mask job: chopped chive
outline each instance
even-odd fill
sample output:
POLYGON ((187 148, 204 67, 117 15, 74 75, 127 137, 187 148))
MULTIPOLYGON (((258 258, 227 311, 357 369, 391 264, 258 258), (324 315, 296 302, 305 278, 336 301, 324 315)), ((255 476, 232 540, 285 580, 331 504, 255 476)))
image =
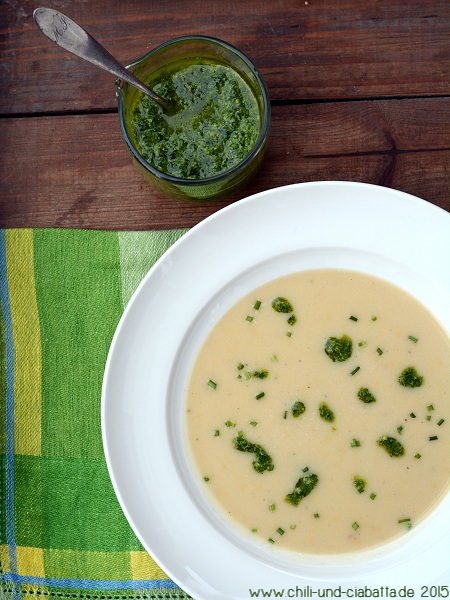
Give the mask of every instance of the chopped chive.
POLYGON ((286 411, 288 410, 284 411, 284 415, 283 417, 286 421, 287 417, 288 411, 286 411))
POLYGON ((370 499, 374 500, 376 498, 376 494, 372 492, 370 495, 370 499))
POLYGON ((360 347, 363 347, 367 345, 367 342, 366 341, 362 341, 358 343, 359 348, 360 347))
POLYGON ((251 322, 253 321, 253 316, 247 315, 246 320, 246 321, 251 322))
POLYGON ((296 525, 295 524, 291 524, 290 527, 291 530, 295 530, 296 529, 296 525))
POLYGON ((309 467, 307 466, 305 466, 302 470, 302 472, 306 473, 307 472, 309 471, 309 467))
POLYGON ((254 397, 258 400, 265 396, 265 392, 261 392, 254 397))
POLYGON ((358 318, 352 315, 348 318, 351 320, 356 322, 357 320, 358 322, 358 318))
POLYGON ((244 376, 247 380, 251 378, 251 373, 247 371, 244 376))
POLYGON ((408 339, 413 342, 416 343, 417 343, 418 340, 419 339, 411 335, 407 337, 409 338, 408 339))
POLYGON ((274 362, 276 362, 278 360, 276 355, 272 355, 271 357, 271 361, 274 362))
POLYGON ((438 438, 438 436, 434 435, 435 436, 430 436, 429 439, 431 441, 437 440, 438 438))
POLYGON ((257 422, 255 421, 250 421, 250 425, 254 427, 257 426, 257 422))
POLYGON ((293 336, 292 335, 292 332, 289 331, 285 334, 289 337, 293 336))
POLYGON ((205 482, 209 482, 210 480, 211 479, 207 476, 203 477, 203 478, 205 482))
POLYGON ((427 406, 427 410, 431 412, 432 411, 434 410, 434 406, 432 404, 427 406))
POLYGON ((268 538, 268 542, 270 542, 272 544, 276 543, 275 542, 272 538, 268 538))
POLYGON ((270 509, 268 510, 272 512, 274 511, 276 507, 275 504, 271 504, 272 505, 269 505, 268 509, 270 509))
POLYGON ((398 522, 399 524, 409 522, 411 521, 411 518, 405 518, 403 519, 399 519, 398 522))
POLYGON ((228 427, 235 427, 236 425, 236 423, 231 422, 233 421, 228 420, 225 422, 225 426, 228 427))
POLYGON ((398 433, 401 434, 403 430, 403 426, 399 426, 396 428, 398 433))
POLYGON ((355 531, 359 528, 359 524, 355 521, 352 525, 352 527, 355 531))
POLYGON ((257 300, 254 305, 254 309, 256 310, 260 310, 259 309, 261 305, 261 301, 257 300))
POLYGON ((441 426, 445 421, 444 419, 440 419, 437 424, 439 426, 441 426))
POLYGON ((319 513, 314 513, 313 517, 314 515, 314 518, 318 519, 316 518, 320 518, 320 517, 319 513))
POLYGON ((215 437, 219 437, 220 435, 220 431, 217 429, 216 428, 214 435, 215 437))
POLYGON ((378 355, 380 355, 380 357, 383 353, 382 349, 378 347, 376 351, 377 351, 378 355))
POLYGON ((416 453, 414 457, 417 459, 420 459, 421 458, 421 454, 420 453, 416 453))
POLYGON ((240 370, 244 369, 244 365, 243 363, 239 363, 237 366, 237 369, 240 370))
POLYGON ((426 418, 427 421, 431 421, 431 417, 432 419, 431 415, 427 415, 426 418))
POLYGON ((210 379, 208 382, 208 386, 215 390, 217 387, 217 383, 210 379))
POLYGON ((416 416, 412 411, 410 414, 411 419, 412 418, 416 418, 416 416))
POLYGON ((256 532, 258 531, 257 528, 252 528, 251 531, 255 533, 256 532))
POLYGON ((372 321, 376 321, 377 320, 377 316, 372 316, 371 319, 372 321))
POLYGON ((351 372, 350 374, 353 376, 355 374, 360 370, 360 367, 359 366, 357 367, 352 371, 351 372))
POLYGON ((281 527, 277 529, 277 533, 279 533, 279 535, 284 535, 285 532, 281 527))
POLYGON ((360 447, 361 443, 360 441, 355 438, 354 437, 351 441, 351 447, 360 447))

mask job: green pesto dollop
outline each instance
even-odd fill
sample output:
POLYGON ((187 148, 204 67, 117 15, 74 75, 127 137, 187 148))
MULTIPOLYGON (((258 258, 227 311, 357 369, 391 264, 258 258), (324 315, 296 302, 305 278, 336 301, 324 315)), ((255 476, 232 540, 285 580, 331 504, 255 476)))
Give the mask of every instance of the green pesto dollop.
POLYGON ((334 412, 331 409, 325 402, 322 402, 319 406, 319 414, 322 419, 329 422, 334 422, 335 418, 334 412))
POLYGON ((175 63, 153 75, 146 83, 176 109, 166 114, 160 106, 149 97, 141 94, 134 108, 132 122, 137 145, 140 153, 145 160, 164 173, 186 179, 200 179, 215 176, 232 168, 244 159, 256 143, 260 130, 259 112, 256 99, 249 86, 233 68, 214 62, 195 62, 186 59, 175 63))
POLYGON ((396 457, 403 456, 405 452, 404 448, 400 442, 394 438, 387 435, 383 435, 377 440, 377 444, 381 447, 384 448, 387 453, 392 457, 396 457))
POLYGON ((357 396, 362 402, 367 403, 371 403, 376 402, 376 397, 370 392, 368 388, 361 387, 363 388, 358 389, 357 396))
POLYGON ((305 404, 301 401, 295 401, 291 408, 292 416, 297 419, 300 415, 304 413, 306 409, 305 404))
POLYGON ((366 481, 362 478, 359 476, 355 475, 353 481, 353 483, 358 493, 363 493, 365 490, 366 485, 366 481))
POLYGON ((339 338, 332 336, 327 339, 325 343, 325 352, 333 362, 337 361, 342 363, 352 356, 352 339, 348 336, 344 334, 341 338, 339 338))
POLYGON ((265 379, 267 378, 269 374, 267 370, 265 369, 261 369, 263 370, 258 370, 254 371, 253 376, 253 377, 261 379, 265 379))
POLYGON ((282 297, 277 297, 272 301, 271 305, 273 309, 277 312, 282 313, 291 313, 293 312, 293 308, 290 302, 286 298, 282 297))
POLYGON ((234 448, 240 451, 254 453, 256 458, 252 462, 253 467, 256 472, 261 473, 265 471, 272 471, 274 467, 272 459, 268 453, 258 444, 248 441, 244 436, 243 432, 239 432, 237 437, 233 439, 234 448))
POLYGON ((419 375, 414 367, 409 367, 404 369, 400 375, 398 379, 399 383, 404 387, 412 388, 419 387, 423 384, 423 376, 419 375))
POLYGON ((319 479, 316 474, 310 474, 300 478, 295 485, 294 490, 290 493, 285 496, 285 501, 294 506, 298 506, 302 499, 303 499, 311 493, 318 483, 319 479))

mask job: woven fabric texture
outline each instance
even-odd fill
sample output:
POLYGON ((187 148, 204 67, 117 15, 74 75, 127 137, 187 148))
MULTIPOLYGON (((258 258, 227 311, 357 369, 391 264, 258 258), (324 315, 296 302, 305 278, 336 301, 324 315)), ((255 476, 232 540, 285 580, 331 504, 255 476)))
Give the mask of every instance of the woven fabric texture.
POLYGON ((100 422, 100 403, 103 372, 110 343, 123 310, 140 281, 154 263, 186 230, 172 230, 160 232, 115 232, 57 229, 11 229, 0 231, 0 453, 0 598, 41 597, 108 599, 184 599, 190 597, 174 584, 145 551, 127 523, 116 498, 108 474, 102 446, 100 422))

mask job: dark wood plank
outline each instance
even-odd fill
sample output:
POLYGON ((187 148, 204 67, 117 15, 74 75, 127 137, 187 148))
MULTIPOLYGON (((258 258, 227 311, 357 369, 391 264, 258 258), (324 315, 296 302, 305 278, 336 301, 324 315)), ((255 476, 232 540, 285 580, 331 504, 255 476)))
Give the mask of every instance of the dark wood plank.
MULTIPOLYGON (((273 101, 316 99, 343 99, 448 95, 450 74, 449 32, 450 28, 450 2, 446 0, 391 0, 387 2, 362 2, 358 0, 288 0, 281 2, 202 0, 159 2, 157 6, 144 0, 111 3, 107 0, 84 2, 55 0, 50 4, 82 24, 124 63, 128 64, 167 39, 193 33, 218 37, 233 43, 248 55, 260 69, 267 83, 273 101)), ((25 1, 3 3, 0 24, 0 83, 1 87, 0 114, 113 110, 116 104, 112 77, 75 57, 53 44, 38 31, 31 16, 37 2, 25 1)))
POLYGON ((427 150, 425 149, 450 149, 450 97, 435 99, 413 99, 309 104, 296 107, 290 106, 276 107, 275 112, 273 134, 281 139, 287 140, 294 150, 306 157, 337 155, 369 152, 427 150))
POLYGON ((115 114, 16 118, 3 119, 3 157, 0 167, 0 227, 79 227, 105 229, 143 229, 191 226, 227 204, 245 196, 275 187, 303 181, 332 180, 348 180, 379 184, 412 193, 450 211, 450 180, 448 175, 450 163, 450 99, 405 100, 347 102, 275 107, 269 149, 261 171, 245 190, 225 200, 195 205, 166 198, 149 187, 132 165, 130 156, 121 138, 117 118, 115 114))

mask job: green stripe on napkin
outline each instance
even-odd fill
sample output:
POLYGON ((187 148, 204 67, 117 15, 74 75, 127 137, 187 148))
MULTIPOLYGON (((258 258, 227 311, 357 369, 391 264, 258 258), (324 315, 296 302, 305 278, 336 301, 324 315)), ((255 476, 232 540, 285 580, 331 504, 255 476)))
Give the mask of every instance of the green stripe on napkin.
POLYGON ((111 340, 123 310, 139 283, 154 263, 187 230, 173 230, 161 232, 106 232, 81 230, 18 229, 0 231, 0 291, 1 307, 0 330, 0 493, 2 505, 0 513, 0 593, 12 598, 46 596, 51 595, 70 598, 126 599, 190 598, 175 585, 144 550, 127 523, 113 491, 103 453, 100 424, 100 403, 103 372, 111 340))
POLYGON ((99 458, 103 456, 97 398, 101 396, 102 376, 110 342, 122 311, 119 263, 119 249, 117 240, 93 231, 53 230, 36 230, 33 235, 34 247, 34 271, 37 306, 41 336, 42 368, 42 424, 41 455, 50 457, 81 458, 99 458), (63 259, 64 269, 60 268, 63 259))
POLYGON ((138 285, 149 270, 148 264, 150 259, 152 265, 175 241, 180 238, 181 234, 188 230, 177 230, 142 232, 119 232, 120 269, 121 277, 123 306, 125 307, 138 285))

